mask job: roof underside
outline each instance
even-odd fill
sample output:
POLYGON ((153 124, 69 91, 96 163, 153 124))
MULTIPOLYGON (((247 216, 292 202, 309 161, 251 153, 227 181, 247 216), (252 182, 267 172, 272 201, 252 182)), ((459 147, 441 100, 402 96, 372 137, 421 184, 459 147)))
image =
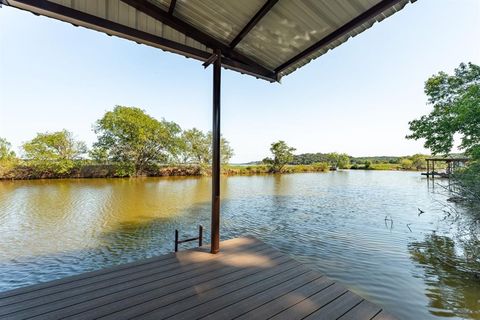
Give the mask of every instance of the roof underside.
POLYGON ((71 23, 77 26, 82 26, 203 61, 208 60, 214 49, 220 49, 222 53, 222 63, 224 67, 271 81, 277 81, 356 35, 371 27, 375 22, 380 21, 400 10, 411 0, 240 0, 101 0, 97 1, 85 0, 0 0, 1 3, 71 23))

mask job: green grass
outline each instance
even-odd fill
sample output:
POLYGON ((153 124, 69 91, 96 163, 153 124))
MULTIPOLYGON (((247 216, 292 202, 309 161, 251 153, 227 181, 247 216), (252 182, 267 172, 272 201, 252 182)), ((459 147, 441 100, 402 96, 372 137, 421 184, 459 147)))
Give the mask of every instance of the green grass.
POLYGON ((371 164, 370 169, 373 170, 401 170, 401 168, 400 164, 384 163, 378 163, 374 164, 371 164))

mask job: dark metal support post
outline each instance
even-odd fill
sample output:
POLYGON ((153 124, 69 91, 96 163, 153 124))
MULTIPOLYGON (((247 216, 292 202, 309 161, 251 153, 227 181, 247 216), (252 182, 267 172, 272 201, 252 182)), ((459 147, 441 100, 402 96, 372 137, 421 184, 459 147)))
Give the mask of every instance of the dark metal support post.
POLYGON ((174 251, 177 252, 178 252, 179 235, 178 230, 177 229, 176 231, 175 229, 175 242, 174 251))
POLYGON ((432 161, 432 180, 436 179, 435 178, 435 161, 432 161))
POLYGON ((211 253, 215 254, 219 252, 220 232, 220 112, 221 110, 220 105, 221 83, 221 51, 217 48, 215 51, 217 58, 214 63, 213 70, 213 123, 212 134, 213 138, 212 145, 213 152, 212 167, 212 203, 211 226, 211 253))
POLYGON ((430 177, 430 160, 427 159, 427 181, 430 177))

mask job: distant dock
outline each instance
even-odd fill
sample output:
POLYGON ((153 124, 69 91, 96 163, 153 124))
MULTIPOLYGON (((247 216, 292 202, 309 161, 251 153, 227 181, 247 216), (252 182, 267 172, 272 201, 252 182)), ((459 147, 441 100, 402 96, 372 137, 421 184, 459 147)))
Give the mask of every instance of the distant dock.
MULTIPOLYGON (((469 160, 471 159, 467 158, 461 158, 447 157, 443 158, 426 158, 427 166, 427 171, 420 174, 427 177, 427 179, 432 178, 432 179, 439 178, 450 178, 453 172, 459 168, 464 167, 469 160), (436 163, 440 162, 446 164, 446 168, 442 171, 436 171, 435 166, 436 163)), ((437 165, 437 169, 439 168, 438 163, 437 165)))

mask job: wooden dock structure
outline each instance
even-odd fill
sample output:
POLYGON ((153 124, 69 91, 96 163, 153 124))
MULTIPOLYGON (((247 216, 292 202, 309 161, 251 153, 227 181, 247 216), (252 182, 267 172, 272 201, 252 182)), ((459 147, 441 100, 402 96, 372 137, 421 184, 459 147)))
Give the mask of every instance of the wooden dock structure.
POLYGON ((429 158, 425 159, 427 164, 427 171, 420 174, 427 177, 428 180, 430 178, 435 179, 435 177, 442 178, 449 178, 453 174, 456 169, 460 167, 464 167, 470 160, 469 158, 450 157, 444 158, 440 158, 429 158), (444 172, 437 172, 435 169, 435 164, 436 162, 444 163, 446 166, 444 172))
POLYGON ((312 270, 285 254, 253 237, 242 237, 221 242, 221 251, 217 254, 211 254, 208 247, 187 250, 43 283, 0 293, 0 319, 186 319, 343 319, 373 319, 378 320, 395 319, 380 307, 351 292, 343 286, 312 270))

